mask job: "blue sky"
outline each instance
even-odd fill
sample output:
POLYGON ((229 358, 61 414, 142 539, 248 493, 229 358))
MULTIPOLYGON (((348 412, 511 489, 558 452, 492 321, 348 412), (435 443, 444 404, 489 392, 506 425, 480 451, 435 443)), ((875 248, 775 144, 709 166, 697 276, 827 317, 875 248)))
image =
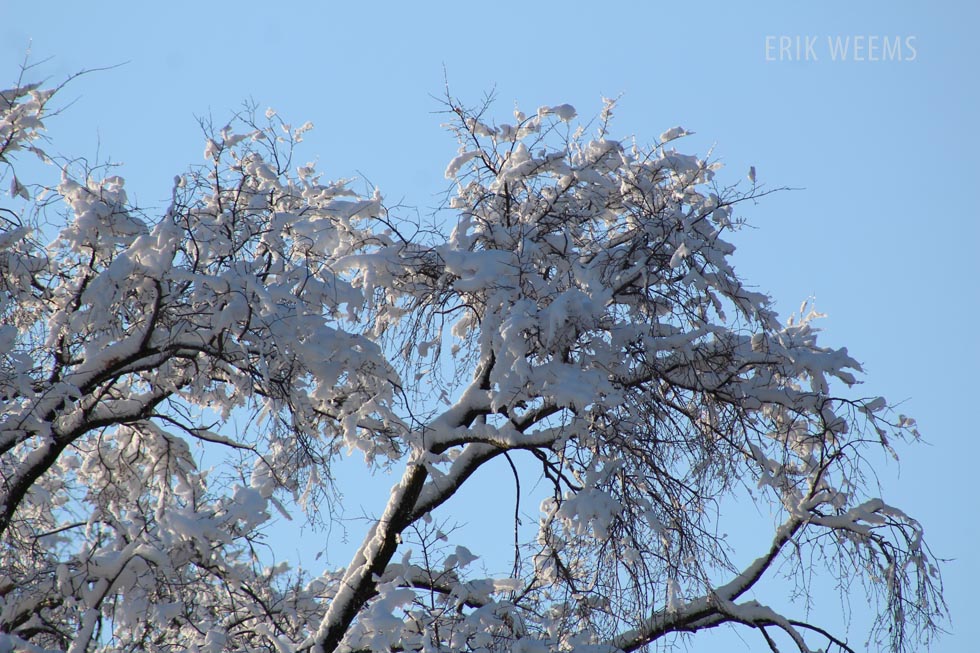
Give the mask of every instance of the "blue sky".
POLYGON ((971 613, 980 579, 974 478, 979 454, 974 372, 980 360, 977 342, 980 212, 970 193, 980 179, 980 83, 979 6, 976 2, 859 0, 663 3, 658 2, 538 3, 505 1, 465 6, 460 2, 401 3, 115 2, 0 2, 0 83, 12 83, 28 47, 40 73, 56 82, 77 70, 125 64, 73 81, 61 99, 75 101, 48 127, 57 152, 123 163, 122 173, 141 205, 163 205, 174 174, 202 160, 203 145, 196 118, 211 115, 219 125, 248 99, 299 124, 309 119, 317 126, 301 151, 331 177, 362 176, 381 189, 388 203, 432 208, 447 185, 441 175, 456 146, 440 126, 440 101, 447 78, 452 94, 473 105, 492 90, 502 120, 517 102, 528 112, 543 104, 572 103, 583 117, 599 113, 602 96, 621 96, 614 133, 648 141, 675 124, 696 132, 681 148, 703 154, 711 147, 733 182, 754 165, 764 185, 795 188, 741 208, 753 227, 737 237, 736 269, 775 298, 786 315, 810 296, 825 314, 823 344, 845 347, 867 367, 866 394, 883 394, 917 418, 927 444, 899 449, 903 462, 878 469, 885 497, 921 519, 936 555, 943 557, 953 631, 935 650, 967 652, 980 640, 980 626, 971 613), (900 60, 872 61, 881 37, 901 37, 900 60), (828 40, 849 39, 848 55, 834 59, 828 40), (793 47, 780 51, 780 36, 793 47))

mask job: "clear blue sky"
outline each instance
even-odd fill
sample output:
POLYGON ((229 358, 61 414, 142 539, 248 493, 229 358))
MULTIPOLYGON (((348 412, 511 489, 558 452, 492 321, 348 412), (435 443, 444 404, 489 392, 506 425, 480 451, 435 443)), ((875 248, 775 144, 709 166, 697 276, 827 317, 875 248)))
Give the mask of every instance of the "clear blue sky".
POLYGON ((454 95, 475 105, 491 89, 503 119, 517 102, 529 112, 543 104, 572 103, 585 116, 599 113, 602 96, 621 96, 615 132, 646 142, 677 123, 698 133, 681 147, 703 153, 713 146, 733 182, 754 165, 763 184, 796 187, 741 210, 755 228, 737 238, 736 269, 776 298, 785 315, 811 295, 826 314, 824 344, 844 346, 867 367, 866 394, 883 394, 917 418, 928 444, 900 450, 903 462, 878 469, 886 498, 922 520, 936 555, 952 559, 944 568, 953 632, 935 650, 967 653, 980 641, 980 625, 973 614, 980 577, 975 476, 980 454, 977 419, 968 412, 977 406, 978 327, 980 211, 971 193, 980 178, 980 82, 980 4, 968 1, 847 0, 671 3, 649 2, 342 3, 254 2, 0 2, 0 84, 11 83, 29 45, 42 73, 55 82, 83 68, 127 64, 74 81, 62 98, 76 101, 48 126, 58 152, 125 163, 121 173, 143 205, 164 204, 174 174, 202 160, 203 146, 195 116, 213 115, 219 125, 248 98, 298 124, 310 119, 317 126, 301 151, 331 177, 364 176, 393 203, 426 208, 437 204, 445 163, 455 154, 455 142, 439 128, 439 100, 447 76, 454 95), (834 58, 827 39, 850 39, 848 56, 834 58), (899 52, 884 53, 877 37, 902 38, 899 52), (792 48, 781 51, 779 37, 789 37, 792 48), (860 55, 853 50, 854 39, 864 39, 860 55))

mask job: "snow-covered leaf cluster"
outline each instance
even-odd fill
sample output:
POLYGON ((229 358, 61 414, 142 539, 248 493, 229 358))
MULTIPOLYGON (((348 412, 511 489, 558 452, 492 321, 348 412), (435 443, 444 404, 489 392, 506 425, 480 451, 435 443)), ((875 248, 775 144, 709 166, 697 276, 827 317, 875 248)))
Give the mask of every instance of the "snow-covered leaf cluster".
MULTIPOLYGON (((64 172, 45 202, 0 214, 0 650, 117 651, 632 651, 666 637, 731 623, 753 626, 771 643, 779 630, 803 652, 818 644, 849 648, 830 632, 743 597, 775 572, 808 573, 813 559, 829 560, 825 574, 862 574, 871 595, 882 599, 882 639, 895 650, 909 649, 935 628, 943 609, 937 574, 916 520, 867 492, 865 451, 916 434, 910 418, 891 419, 885 400, 849 396, 861 366, 844 350, 819 346, 812 310, 781 324, 765 296, 747 286, 732 267, 734 207, 755 194, 719 182, 717 165, 673 149, 688 132, 675 126, 648 148, 610 138, 610 101, 593 136, 574 126, 576 109, 560 103, 497 125, 449 100, 459 153, 443 171, 455 186, 442 223, 426 229, 386 210, 380 195, 359 196, 344 182, 323 182, 312 164, 295 165, 293 148, 310 126, 292 129, 271 111, 207 132, 203 160, 174 179, 170 206, 156 216, 131 206, 122 177, 64 172), (340 570, 301 571, 263 555, 263 534, 274 514, 325 520, 334 458, 344 451, 359 451, 369 467, 404 470, 351 562, 340 570), (535 533, 524 530, 511 574, 482 574, 478 555, 441 530, 448 500, 488 461, 513 455, 547 490, 535 533), (770 544, 740 567, 717 527, 719 505, 732 499, 757 501, 777 515, 770 544)), ((9 167, 17 151, 34 148, 50 93, 25 85, 0 94, 0 163, 18 201, 32 197, 9 167)))

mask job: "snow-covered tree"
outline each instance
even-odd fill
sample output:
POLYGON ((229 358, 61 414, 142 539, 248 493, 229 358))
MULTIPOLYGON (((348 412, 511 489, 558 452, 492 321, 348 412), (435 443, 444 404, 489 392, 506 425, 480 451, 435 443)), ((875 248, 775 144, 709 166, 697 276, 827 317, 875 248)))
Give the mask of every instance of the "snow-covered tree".
POLYGON ((750 290, 731 265, 736 204, 761 192, 720 183, 715 164, 675 151, 684 129, 667 130, 648 148, 612 139, 612 102, 584 128, 570 105, 546 106, 503 125, 448 98, 446 112, 460 149, 445 170, 454 192, 431 227, 388 210, 379 195, 363 196, 295 161, 294 148, 306 130, 247 112, 223 129, 208 129, 203 163, 174 178, 170 206, 156 216, 130 205, 122 178, 63 168, 60 185, 45 189, 17 177, 18 156, 32 153, 50 164, 42 123, 54 92, 24 82, 0 94, 0 172, 11 193, 0 220, 0 651, 520 651, 635 652, 728 624, 754 632, 763 646, 856 651, 839 633, 811 621, 805 605, 766 605, 755 597, 773 576, 838 578, 847 592, 865 592, 881 609, 872 640, 882 648, 913 651, 944 616, 939 577, 916 520, 877 497, 871 465, 877 453, 916 435, 912 419, 893 413, 884 399, 854 395, 858 364, 846 350, 819 347, 810 310, 780 323, 766 295, 750 290), (265 531, 279 512, 317 523, 329 521, 333 463, 353 449, 370 469, 401 474, 346 568, 307 571, 269 560, 265 531), (544 488, 536 525, 499 524, 515 534, 515 565, 504 574, 479 573, 473 552, 453 541, 446 504, 479 468, 499 458, 510 462, 518 482, 544 488), (754 505, 773 528, 759 552, 735 551, 718 525, 722 510, 737 501, 754 505))

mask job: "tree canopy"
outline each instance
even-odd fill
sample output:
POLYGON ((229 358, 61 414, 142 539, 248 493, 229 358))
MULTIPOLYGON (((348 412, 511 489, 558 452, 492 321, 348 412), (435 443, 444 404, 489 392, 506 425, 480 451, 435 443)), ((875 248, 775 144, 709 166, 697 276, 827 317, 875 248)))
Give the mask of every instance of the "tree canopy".
POLYGON ((724 625, 748 629, 764 646, 857 651, 841 633, 750 597, 772 575, 827 574, 880 607, 872 641, 892 651, 913 650, 936 631, 944 615, 939 574, 916 520, 877 496, 872 459, 917 436, 914 420, 857 391, 859 364, 846 350, 819 346, 811 309, 781 322, 768 298, 736 275, 728 234, 739 227, 736 205, 765 193, 755 181, 725 184, 717 164, 676 150, 686 130, 672 127, 647 146, 612 138, 612 102, 584 123, 570 105, 547 106, 498 121, 447 96, 445 116, 460 148, 443 173, 453 186, 444 210, 430 224, 386 206, 380 193, 358 194, 348 181, 324 181, 313 164, 299 164, 296 148, 310 125, 293 128, 273 113, 243 112, 222 129, 206 126, 204 160, 174 178, 169 206, 156 214, 130 204, 122 177, 65 164, 57 187, 42 188, 16 176, 20 155, 61 166, 43 137, 45 115, 56 91, 22 81, 0 95, 0 173, 12 196, 0 213, 0 651, 432 651, 637 651, 724 625), (370 469, 385 467, 401 474, 354 556, 344 568, 305 570, 270 561, 262 544, 274 515, 327 522, 335 461, 353 449, 370 469), (499 458, 508 460, 517 479, 547 488, 534 528, 515 528, 515 563, 510 573, 486 576, 472 563, 476 555, 443 530, 447 502, 483 466, 499 458), (773 516, 771 539, 742 564, 717 524, 725 504, 754 503, 773 516))

